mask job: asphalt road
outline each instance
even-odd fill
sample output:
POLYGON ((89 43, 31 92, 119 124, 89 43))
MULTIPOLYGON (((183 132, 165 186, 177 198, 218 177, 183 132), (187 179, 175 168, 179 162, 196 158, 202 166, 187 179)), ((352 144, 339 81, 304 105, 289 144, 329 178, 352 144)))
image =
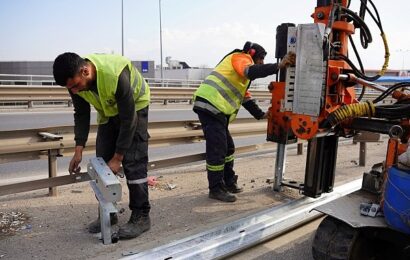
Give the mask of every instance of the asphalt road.
MULTIPOLYGON (((40 128, 56 126, 66 126, 73 125, 73 108, 63 108, 41 108, 28 111, 21 109, 10 111, 0 111, 0 131, 4 131, 26 129, 40 128)), ((180 105, 171 105, 167 106, 157 105, 150 106, 149 117, 149 121, 152 122, 177 121, 182 120, 198 120, 197 115, 192 110, 191 106, 187 105, 182 106, 180 105)), ((244 109, 241 109, 238 114, 238 118, 249 118, 253 117, 244 109)), ((92 115, 91 122, 96 122, 96 112, 92 110, 92 115)))

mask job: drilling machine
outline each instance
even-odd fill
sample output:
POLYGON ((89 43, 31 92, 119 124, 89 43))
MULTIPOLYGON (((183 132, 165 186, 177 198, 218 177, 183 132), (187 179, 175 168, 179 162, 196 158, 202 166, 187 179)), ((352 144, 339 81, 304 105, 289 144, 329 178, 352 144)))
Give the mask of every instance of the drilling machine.
POLYGON ((410 100, 405 88, 410 86, 409 82, 398 83, 388 88, 374 82, 387 70, 389 55, 388 45, 377 9, 371 0, 360 0, 360 13, 350 10, 350 0, 317 0, 317 5, 312 16, 314 23, 296 25, 289 23, 278 25, 276 32, 276 48, 275 57, 280 61, 288 51, 296 52, 296 65, 279 71, 275 82, 271 82, 269 86, 272 96, 267 132, 267 140, 277 143, 274 190, 280 191, 283 186, 299 189, 305 196, 316 198, 333 190, 339 137, 348 138, 356 135, 361 131, 366 131, 389 135, 386 158, 381 167, 372 169, 371 174, 365 173, 362 189, 355 194, 322 206, 318 210, 328 215, 322 222, 317 230, 312 249, 314 259, 410 259, 410 234, 387 226, 384 219, 379 217, 377 221, 361 216, 358 203, 371 200, 383 206, 385 184, 390 169, 396 166, 398 155, 406 151, 410 134, 410 100), (360 32, 360 39, 363 49, 373 40, 368 26, 364 21, 366 12, 371 16, 379 29, 384 47, 384 64, 376 76, 367 76, 352 37, 356 32, 360 32), (308 140, 308 147, 304 183, 284 180, 283 175, 287 144, 296 143, 298 139, 308 140), (381 92, 377 99, 362 101, 366 88, 381 92), (397 100, 396 104, 386 105, 377 104, 392 94, 397 100), (351 46, 359 64, 358 69, 349 57, 349 46, 351 46), (361 85, 361 93, 356 95, 356 91, 361 85))

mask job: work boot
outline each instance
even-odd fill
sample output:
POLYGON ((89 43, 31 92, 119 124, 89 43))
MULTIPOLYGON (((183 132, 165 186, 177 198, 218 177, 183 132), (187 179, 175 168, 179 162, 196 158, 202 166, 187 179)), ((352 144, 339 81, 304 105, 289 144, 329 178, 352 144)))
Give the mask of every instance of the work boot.
MULTIPOLYGON (((101 225, 100 216, 98 216, 98 218, 89 224, 88 229, 89 233, 93 233, 93 234, 102 232, 101 231, 101 225)), ((111 226, 117 224, 118 222, 118 218, 117 214, 113 213, 110 213, 110 220, 111 226)))
POLYGON ((144 215, 139 212, 133 210, 131 216, 129 220, 125 225, 121 226, 118 232, 118 235, 120 239, 129 239, 137 237, 143 233, 144 232, 150 229, 151 225, 151 223, 149 215, 144 215))
POLYGON ((239 187, 237 183, 238 177, 239 176, 235 175, 233 177, 233 181, 231 185, 225 185, 225 189, 229 192, 232 193, 236 194, 234 193, 239 193, 243 191, 243 188, 239 187))
POLYGON ((230 193, 226 190, 222 188, 217 188, 219 189, 211 190, 210 190, 209 194, 209 198, 219 200, 225 202, 235 202, 237 198, 236 197, 236 196, 230 193))
POLYGON ((236 182, 231 185, 227 186, 226 185, 226 190, 231 193, 239 193, 243 192, 243 188, 239 187, 237 183, 236 182))

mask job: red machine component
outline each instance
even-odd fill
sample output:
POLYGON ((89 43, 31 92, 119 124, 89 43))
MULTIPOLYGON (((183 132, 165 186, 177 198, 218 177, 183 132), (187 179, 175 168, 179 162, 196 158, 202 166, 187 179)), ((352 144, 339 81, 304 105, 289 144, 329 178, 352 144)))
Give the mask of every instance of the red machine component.
MULTIPOLYGON (((356 95, 353 87, 348 87, 347 82, 339 80, 339 75, 351 69, 346 61, 339 59, 328 59, 326 68, 325 87, 323 93, 323 102, 320 108, 320 113, 319 117, 302 114, 299 114, 288 111, 284 111, 282 105, 285 98, 285 82, 272 82, 270 87, 272 95, 272 105, 270 108, 270 117, 267 131, 268 135, 268 139, 282 143, 288 143, 289 139, 292 135, 302 139, 311 139, 319 132, 325 129, 320 129, 319 125, 330 114, 342 106, 342 105, 356 103, 356 95)), ((332 34, 328 44, 341 46, 337 51, 344 56, 348 56, 348 36, 354 34, 355 29, 352 23, 342 20, 333 22, 329 20, 334 12, 334 5, 317 7, 312 15, 314 19, 314 23, 331 24, 332 34)), ((347 0, 342 0, 340 6, 347 7, 347 0)))

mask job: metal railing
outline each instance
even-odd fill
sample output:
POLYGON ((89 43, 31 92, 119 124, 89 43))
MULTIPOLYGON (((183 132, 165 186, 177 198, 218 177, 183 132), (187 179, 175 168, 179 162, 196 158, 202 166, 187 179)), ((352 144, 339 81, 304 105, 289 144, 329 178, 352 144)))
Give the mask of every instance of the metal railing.
MULTIPOLYGON (((17 85, 36 86, 57 86, 52 75, 33 75, 11 74, 0 74, 0 85, 11 85, 13 86, 17 85)), ((149 78, 144 78, 151 87, 180 87, 197 88, 204 80, 180 79, 171 79, 149 78)), ((253 81, 250 88, 267 89, 268 83, 264 82, 259 82, 253 81)))
MULTIPOLYGON (((21 103, 31 108, 34 102, 47 102, 53 104, 53 102, 62 102, 70 107, 71 103, 71 99, 66 89, 55 85, 53 77, 49 75, 29 75, 7 74, 0 74, 0 105, 11 105, 21 103)), ((184 100, 192 102, 192 97, 195 90, 202 82, 202 80, 172 79, 160 79, 148 78, 147 81, 151 87, 151 101, 160 101, 167 105, 169 100, 181 101, 184 100), (163 85, 166 87, 161 87, 163 85)), ((266 87, 262 89, 257 86, 252 90, 252 94, 255 99, 262 101, 271 99, 271 95, 266 87)), ((377 97, 381 93, 375 93, 370 90, 367 90, 363 100, 371 100, 377 97)), ((395 101, 391 98, 387 98, 380 103, 385 104, 390 104, 395 101)))
MULTIPOLYGON (((0 196, 10 194, 44 188, 49 188, 49 195, 56 195, 56 186, 88 180, 87 174, 85 173, 61 176, 57 176, 57 158, 61 156, 72 156, 75 147, 73 126, 61 126, 59 127, 6 131, 0 131, 0 163, 5 163, 41 159, 48 159, 48 177, 50 178, 26 182, 0 186, 0 196)), ((194 120, 186 121, 156 122, 149 123, 148 129, 151 137, 149 143, 149 148, 169 146, 177 144, 189 144, 199 142, 203 140, 203 133, 199 122, 194 120)), ((266 122, 249 119, 238 119, 230 125, 230 131, 233 137, 262 135, 266 133, 266 122)), ((174 158, 164 159, 148 163, 149 169, 157 169, 205 159, 205 155, 201 153, 174 158)), ((94 153, 97 133, 97 126, 93 125, 90 129, 90 133, 84 154, 94 153)), ((237 148, 237 153, 253 151, 260 149, 265 146, 273 147, 273 143, 258 145, 252 145, 240 148, 237 148)))
MULTIPOLYGON (((0 106, 19 102, 29 107, 29 108, 33 107, 33 102, 64 102, 64 104, 71 105, 71 98, 65 88, 54 86, 20 86, 2 85, 0 88, 0 106)), ((159 101, 167 104, 169 100, 181 101, 185 100, 191 102, 195 88, 177 87, 151 87, 151 101, 159 101)), ((253 97, 259 100, 271 100, 271 94, 266 90, 255 90, 252 91, 253 97)))

